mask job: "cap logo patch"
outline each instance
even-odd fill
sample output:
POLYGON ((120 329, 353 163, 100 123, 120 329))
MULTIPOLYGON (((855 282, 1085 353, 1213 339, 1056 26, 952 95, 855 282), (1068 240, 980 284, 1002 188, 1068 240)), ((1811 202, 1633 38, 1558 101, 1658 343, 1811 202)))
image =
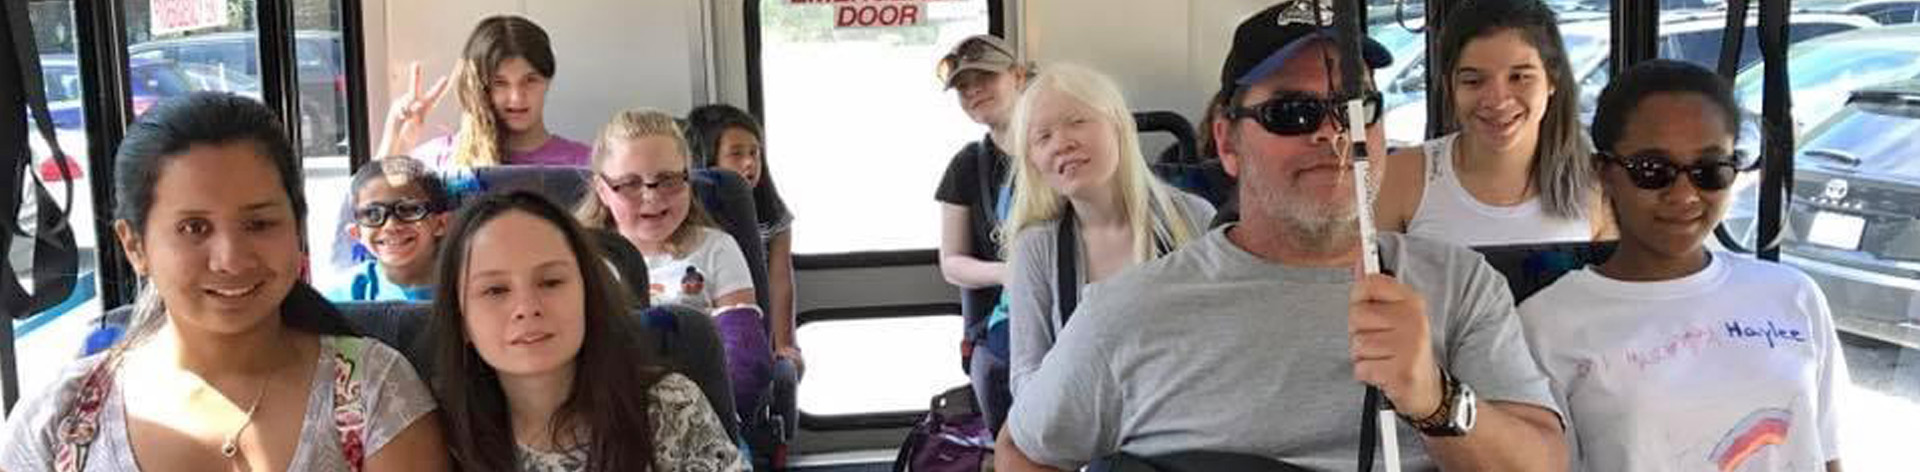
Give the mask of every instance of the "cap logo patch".
POLYGON ((1334 25, 1333 16, 1334 12, 1331 0, 1293 0, 1282 7, 1277 16, 1277 25, 1284 26, 1303 24, 1322 27, 1334 25), (1315 4, 1319 4, 1320 15, 1315 14, 1315 4))

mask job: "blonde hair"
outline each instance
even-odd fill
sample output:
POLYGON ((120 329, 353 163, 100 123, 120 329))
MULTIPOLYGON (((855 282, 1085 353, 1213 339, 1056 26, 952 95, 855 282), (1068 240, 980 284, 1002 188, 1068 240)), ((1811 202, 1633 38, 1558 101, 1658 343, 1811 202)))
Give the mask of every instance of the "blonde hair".
MULTIPOLYGON (((626 142, 648 137, 668 137, 674 142, 676 151, 684 163, 680 170, 688 173, 691 180, 691 157, 687 141, 673 116, 657 109, 643 108, 619 112, 602 129, 593 145, 590 168, 594 175, 587 178, 597 179, 610 156, 612 145, 615 141, 626 142)), ((699 201, 689 194, 689 208, 686 217, 669 237, 667 248, 677 257, 681 257, 694 246, 701 242, 702 228, 716 226, 699 201)), ((600 229, 618 228, 612 212, 600 198, 597 191, 587 191, 573 214, 585 227, 600 229)), ((688 182, 689 193, 693 185, 688 182)))
MULTIPOLYGON (((1009 216, 998 229, 997 238, 1009 243, 1018 232, 1029 227, 1060 219, 1065 199, 1042 181, 1041 172, 1029 159, 1029 130, 1039 95, 1051 91, 1061 93, 1090 107, 1108 124, 1114 127, 1118 138, 1119 163, 1113 178, 1121 197, 1121 209, 1133 236, 1133 251, 1142 261, 1157 258, 1156 231, 1165 231, 1173 248, 1181 246, 1197 237, 1191 217, 1174 199, 1178 191, 1159 181, 1150 170, 1139 143, 1137 126, 1121 92, 1111 79, 1096 71, 1077 65, 1048 66, 1018 98, 1011 123, 1011 152, 1016 162, 1012 167, 1013 198, 1009 216)), ((1011 244, 1002 244, 1003 255, 1011 257, 1011 244)))

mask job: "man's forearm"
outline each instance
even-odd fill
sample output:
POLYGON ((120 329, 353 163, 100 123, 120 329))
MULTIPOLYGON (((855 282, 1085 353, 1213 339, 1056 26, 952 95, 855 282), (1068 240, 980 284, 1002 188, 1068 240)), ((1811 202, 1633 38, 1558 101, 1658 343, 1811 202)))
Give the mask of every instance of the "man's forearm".
POLYGON ((1478 406, 1478 415, 1475 427, 1468 435, 1460 437, 1426 437, 1428 454, 1446 471, 1564 471, 1568 469, 1568 458, 1564 436, 1557 417, 1552 413, 1536 406, 1512 403, 1483 401, 1478 406))

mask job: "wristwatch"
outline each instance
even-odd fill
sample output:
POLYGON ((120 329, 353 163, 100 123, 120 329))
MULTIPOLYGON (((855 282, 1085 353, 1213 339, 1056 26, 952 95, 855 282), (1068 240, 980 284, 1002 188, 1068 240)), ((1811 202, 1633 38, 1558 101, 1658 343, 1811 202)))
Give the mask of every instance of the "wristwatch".
POLYGON ((1425 418, 1413 418, 1401 413, 1400 418, 1425 435, 1435 437, 1455 437, 1467 435, 1474 427, 1477 415, 1476 396, 1471 388, 1454 377, 1444 369, 1440 370, 1444 396, 1438 409, 1425 418))

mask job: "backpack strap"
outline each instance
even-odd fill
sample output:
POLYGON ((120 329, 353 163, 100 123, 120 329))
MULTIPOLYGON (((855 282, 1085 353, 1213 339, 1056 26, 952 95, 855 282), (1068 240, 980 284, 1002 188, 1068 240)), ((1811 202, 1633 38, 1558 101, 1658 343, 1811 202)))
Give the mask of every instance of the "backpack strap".
POLYGON ((1079 290, 1078 263, 1077 225, 1072 204, 1063 202, 1063 207, 1056 234, 1056 304, 1059 309, 1062 330, 1077 307, 1079 290))
POLYGON ((99 417, 113 388, 113 375, 122 356, 122 351, 116 350, 110 352, 102 361, 90 368, 70 409, 60 422, 57 431, 59 442, 55 444, 54 464, 56 472, 79 472, 83 470, 93 441, 97 438, 99 429, 99 417))
POLYGON ((977 185, 979 189, 979 198, 976 210, 981 212, 985 217, 984 221, 994 223, 997 219, 998 192, 997 187, 999 183, 993 179, 993 169, 998 158, 993 152, 994 147, 988 140, 984 139, 970 145, 976 160, 977 185))
POLYGON ((360 472, 364 465, 366 452, 364 443, 366 416, 361 400, 364 372, 358 368, 368 343, 366 339, 352 336, 325 336, 324 341, 333 348, 332 365, 334 373, 333 400, 333 420, 345 460, 352 472, 360 472))
MULTIPOLYGON (((53 163, 64 183, 65 206, 59 205, 36 169, 30 152, 20 155, 17 164, 0 170, 0 179, 9 182, 8 189, 17 178, 22 184, 31 183, 35 208, 34 231, 29 232, 25 225, 10 219, 0 219, 0 238, 21 237, 19 241, 0 243, 0 251, 12 244, 32 245, 31 274, 34 288, 30 296, 14 267, 0 260, 0 312, 23 318, 56 305, 70 296, 76 283, 78 254, 67 213, 71 209, 74 193, 71 163, 55 136, 55 129, 48 106, 41 71, 41 67, 27 13, 22 2, 5 2, 0 7, 0 16, 7 26, 6 38, 0 44, 11 44, 13 51, 0 51, 0 58, 11 54, 14 61, 6 70, 18 70, 19 77, 20 95, 35 126, 38 136, 46 145, 53 163)), ((10 359, 6 366, 5 404, 9 410, 17 394, 12 364, 10 359)), ((17 194, 0 197, 0 212, 16 213, 24 203, 17 194)), ((18 146, 21 151, 26 148, 24 139, 18 146)), ((0 152, 9 152, 17 149, 5 149, 0 152)))

